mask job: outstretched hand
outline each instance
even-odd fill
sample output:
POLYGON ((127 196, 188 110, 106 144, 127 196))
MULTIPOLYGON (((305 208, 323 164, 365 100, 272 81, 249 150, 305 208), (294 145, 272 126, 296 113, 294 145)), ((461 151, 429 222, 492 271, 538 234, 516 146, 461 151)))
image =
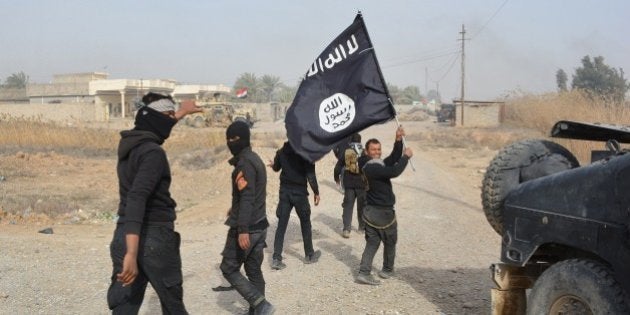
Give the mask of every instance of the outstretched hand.
POLYGON ((175 119, 179 120, 189 114, 195 113, 204 111, 202 107, 197 106, 195 101, 193 100, 185 100, 180 103, 180 106, 178 110, 175 114, 175 119))

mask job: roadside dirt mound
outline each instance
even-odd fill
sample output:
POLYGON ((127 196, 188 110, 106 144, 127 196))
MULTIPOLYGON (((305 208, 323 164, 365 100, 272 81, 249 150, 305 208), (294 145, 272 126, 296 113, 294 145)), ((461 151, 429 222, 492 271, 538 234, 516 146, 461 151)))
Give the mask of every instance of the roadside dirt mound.
POLYGON ((398 116, 399 120, 406 121, 425 121, 429 119, 430 117, 425 111, 419 108, 415 108, 406 112, 400 113, 398 113, 398 116))

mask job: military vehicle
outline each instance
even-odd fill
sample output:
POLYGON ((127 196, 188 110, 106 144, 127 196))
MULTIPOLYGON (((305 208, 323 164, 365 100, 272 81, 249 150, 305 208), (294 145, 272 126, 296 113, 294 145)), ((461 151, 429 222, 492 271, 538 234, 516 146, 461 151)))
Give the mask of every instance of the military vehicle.
POLYGON ((502 237, 501 262, 491 265, 492 278, 497 287, 492 292, 492 314, 630 314, 630 152, 622 148, 619 143, 630 143, 630 128, 568 121, 559 121, 552 127, 551 137, 605 142, 606 150, 591 151, 591 164, 582 166, 571 152, 559 144, 546 140, 523 140, 505 147, 492 160, 484 176, 482 188, 482 200, 484 212, 492 228, 502 237))
POLYGON ((454 121, 455 117, 455 105, 453 104, 440 104, 440 109, 437 113, 437 121, 440 122, 454 121))
POLYGON ((192 114, 185 117, 183 122, 188 126, 197 128, 208 127, 227 127, 233 120, 234 111, 233 106, 224 102, 198 102, 197 105, 203 108, 203 112, 192 114))
POLYGON ((239 105, 234 106, 234 111, 232 117, 232 121, 241 120, 245 121, 248 124, 250 128, 253 128, 255 122, 257 121, 257 117, 255 109, 239 105))

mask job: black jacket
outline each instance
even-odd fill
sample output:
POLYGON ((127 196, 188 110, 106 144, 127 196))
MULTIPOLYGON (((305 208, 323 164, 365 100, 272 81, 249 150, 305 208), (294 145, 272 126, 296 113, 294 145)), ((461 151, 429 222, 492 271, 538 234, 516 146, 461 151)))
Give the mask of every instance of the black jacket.
POLYGON ((295 193, 302 193, 308 195, 307 182, 309 183, 315 195, 319 195, 319 191, 315 171, 315 164, 308 161, 303 158, 295 152, 287 141, 281 149, 277 150, 273 163, 272 168, 275 172, 282 170, 280 177, 280 191, 289 191, 295 193))
POLYGON ((392 187, 391 178, 395 178, 401 174, 405 168, 408 162, 408 157, 402 154, 402 141, 396 141, 390 155, 383 160, 371 159, 367 156, 362 156, 359 160, 359 165, 363 170, 368 182, 366 197, 366 201, 368 205, 372 205, 384 207, 393 207, 395 203, 395 196, 392 187))
MULTIPOLYGON (((365 189, 365 180, 362 172, 358 174, 352 173, 344 169, 343 174, 343 182, 341 183, 345 189, 365 189)), ((336 164, 334 168, 334 178, 335 182, 338 182, 341 175, 342 170, 345 165, 345 156, 344 151, 351 147, 347 143, 345 148, 340 148, 340 153, 336 155, 338 159, 336 164)))
POLYGON ((150 131, 129 130, 121 132, 121 138, 118 149, 118 156, 117 171, 119 182, 119 189, 120 199, 118 212, 119 218, 119 223, 124 223, 126 233, 139 234, 143 224, 148 222, 161 223, 172 223, 176 218, 175 210, 176 204, 171 197, 169 190, 171 179, 170 167, 165 152, 161 146, 163 140, 150 131))
POLYGON ((226 225, 237 229, 239 234, 262 230, 268 227, 268 222, 266 218, 266 191, 267 179, 265 165, 257 154, 251 150, 251 147, 246 147, 236 156, 229 160, 229 163, 234 166, 231 178, 232 192, 232 202, 226 225))

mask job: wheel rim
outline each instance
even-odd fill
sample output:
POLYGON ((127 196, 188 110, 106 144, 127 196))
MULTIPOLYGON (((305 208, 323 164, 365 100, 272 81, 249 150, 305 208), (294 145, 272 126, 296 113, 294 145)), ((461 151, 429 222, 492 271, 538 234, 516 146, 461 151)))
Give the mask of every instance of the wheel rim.
POLYGON ((549 314, 558 315, 570 314, 583 315, 592 315, 593 312, 587 303, 579 297, 571 295, 567 295, 559 298, 553 303, 550 309, 549 314))

